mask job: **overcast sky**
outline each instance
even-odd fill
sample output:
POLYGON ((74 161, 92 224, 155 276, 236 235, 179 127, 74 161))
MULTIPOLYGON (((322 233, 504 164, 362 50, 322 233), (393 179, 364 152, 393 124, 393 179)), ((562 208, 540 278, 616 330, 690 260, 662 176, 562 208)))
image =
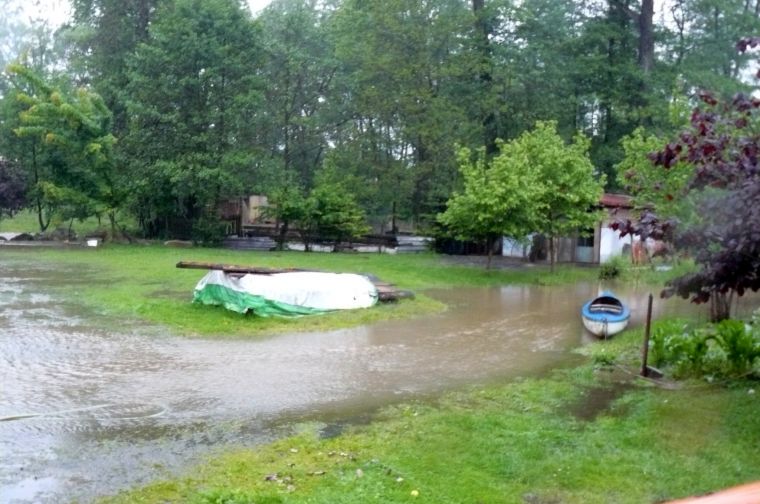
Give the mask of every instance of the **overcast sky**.
MULTIPOLYGON (((25 14, 32 19, 38 19, 43 18, 48 20, 53 28, 58 27, 66 21, 70 13, 69 0, 31 0, 21 1, 25 14)), ((254 14, 258 12, 268 5, 271 0, 247 0, 251 10, 254 14)))
MULTIPOLYGON (((26 15, 36 19, 43 18, 48 19, 53 27, 59 26, 68 19, 70 9, 68 0, 19 0, 24 7, 26 15)), ((247 0, 252 12, 257 13, 269 4, 271 0, 247 0)), ((656 12, 656 17, 660 16, 664 7, 672 1, 670 0, 655 0, 656 12)))

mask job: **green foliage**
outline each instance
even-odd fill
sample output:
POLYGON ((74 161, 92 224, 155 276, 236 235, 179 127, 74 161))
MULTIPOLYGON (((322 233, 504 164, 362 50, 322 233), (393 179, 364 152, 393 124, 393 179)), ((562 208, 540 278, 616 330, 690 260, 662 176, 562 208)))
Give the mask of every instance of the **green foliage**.
POLYGON ((661 149, 668 142, 653 135, 647 135, 644 129, 638 127, 634 132, 622 139, 622 143, 625 154, 624 158, 616 167, 618 179, 618 184, 633 196, 633 205, 638 208, 651 208, 664 218, 678 217, 685 219, 690 211, 693 212, 686 197, 685 186, 693 170, 690 166, 682 162, 666 170, 654 165, 649 155, 661 149))
POLYGON ((723 320, 713 326, 712 338, 723 353, 728 364, 728 373, 732 375, 742 375, 752 370, 756 360, 760 358, 760 328, 755 325, 749 326, 740 320, 723 320))
POLYGON ((192 233, 191 237, 193 242, 204 246, 219 246, 223 242, 227 229, 226 224, 213 216, 205 215, 193 222, 192 233))
POLYGON ((312 238, 317 237, 333 242, 336 249, 341 242, 357 238, 369 232, 370 228, 366 224, 366 218, 363 211, 352 194, 346 190, 342 184, 328 181, 318 181, 317 185, 311 192, 303 208, 303 215, 300 222, 300 228, 312 238))
POLYGON ((192 504, 281 504, 284 502, 280 496, 262 496, 255 493, 247 492, 239 489, 229 490, 224 490, 213 490, 201 493, 197 498, 192 501, 192 504))
POLYGON ((439 215, 439 221, 458 239, 475 241, 503 235, 521 239, 534 230, 536 199, 540 189, 534 166, 528 159, 515 152, 515 143, 501 144, 501 154, 487 164, 484 149, 478 150, 473 161, 471 151, 466 148, 460 149, 458 156, 460 172, 464 182, 463 192, 455 192, 448 202, 446 211, 439 215))
POLYGON ((342 3, 329 27, 335 45, 335 53, 345 71, 338 81, 340 94, 336 103, 345 103, 343 112, 346 122, 340 133, 341 151, 354 153, 364 176, 376 188, 384 213, 391 213, 393 204, 419 219, 439 211, 443 202, 450 196, 456 177, 455 145, 477 145, 478 118, 467 115, 467 107, 482 99, 471 85, 477 70, 473 68, 468 46, 470 19, 466 4, 457 0, 426 2, 403 0, 351 0, 342 3), (410 188, 403 198, 392 193, 401 187, 410 188), (344 102, 343 97, 351 97, 350 101, 344 102))
POLYGON ((605 263, 601 264, 599 268, 599 280, 610 280, 618 278, 626 271, 628 265, 627 263, 627 259, 622 256, 615 256, 605 263))
MULTIPOLYGON (((253 124, 248 119, 258 102, 257 63, 260 59, 258 30, 240 3, 234 0, 181 0, 160 6, 150 26, 148 39, 138 46, 130 61, 129 84, 125 89, 131 121, 129 131, 124 142, 131 173, 132 206, 147 234, 155 235, 167 228, 163 223, 190 223, 201 217, 208 206, 214 206, 222 199, 238 195, 251 180, 252 150, 246 141, 253 136, 253 124)), ((183 226, 169 227, 169 234, 177 234, 183 226)))
POLYGON ((65 220, 76 218, 82 220, 93 215, 108 214, 114 226, 116 213, 122 205, 125 195, 116 171, 114 152, 116 140, 111 133, 111 114, 99 95, 86 89, 67 92, 56 87, 30 68, 20 64, 9 65, 9 70, 17 81, 15 97, 24 107, 20 114, 20 124, 14 131, 21 139, 32 139, 33 161, 25 167, 30 171, 28 178, 33 182, 31 195, 40 213, 41 231, 44 227, 41 212, 44 207, 65 220))
POLYGON ((675 377, 738 377, 754 371, 756 364, 760 364, 760 329, 754 325, 749 325, 737 320, 725 320, 715 324, 711 324, 704 327, 690 327, 678 321, 658 322, 654 324, 650 346, 653 362, 658 366, 670 366, 675 377))
POLYGON ((523 134, 516 142, 515 151, 508 154, 513 158, 533 165, 540 185, 540 192, 536 201, 537 206, 535 231, 542 232, 552 238, 571 234, 577 230, 592 227, 599 219, 599 214, 593 210, 598 204, 603 191, 604 177, 598 177, 588 156, 589 140, 578 134, 572 144, 566 144, 557 132, 556 122, 538 122, 534 130, 523 134))
MULTIPOLYGON (((583 136, 577 136, 572 144, 567 145, 558 134, 555 122, 538 122, 534 130, 524 133, 513 141, 499 144, 500 153, 487 163, 484 150, 478 151, 473 162, 469 149, 462 149, 459 154, 460 171, 464 180, 464 192, 455 192, 447 204, 447 210, 439 216, 439 221, 459 239, 480 240, 503 235, 521 240, 532 231, 544 233, 553 238, 571 234, 591 226, 599 219, 598 212, 594 211, 602 193, 603 181, 596 180, 593 167, 587 155, 588 142, 583 136)), ((552 253, 552 267, 555 258, 552 253)))

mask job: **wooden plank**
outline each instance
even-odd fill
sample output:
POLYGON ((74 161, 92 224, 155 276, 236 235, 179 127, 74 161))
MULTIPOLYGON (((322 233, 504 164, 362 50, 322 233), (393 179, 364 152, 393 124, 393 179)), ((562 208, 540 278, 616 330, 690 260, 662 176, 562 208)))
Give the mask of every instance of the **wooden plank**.
POLYGON ((218 270, 228 273, 234 273, 271 274, 292 272, 315 271, 313 270, 308 270, 292 268, 282 269, 257 267, 225 264, 190 261, 181 261, 176 264, 176 268, 191 269, 218 270))
MULTIPOLYGON (((220 270, 227 274, 235 275, 254 274, 267 274, 314 271, 294 268, 284 269, 266 268, 247 266, 216 263, 189 261, 181 261, 176 264, 176 268, 189 269, 220 270)), ((413 299, 415 294, 410 291, 398 290, 394 285, 382 282, 376 279, 371 279, 378 292, 378 300, 382 302, 387 302, 396 301, 400 299, 413 299)))

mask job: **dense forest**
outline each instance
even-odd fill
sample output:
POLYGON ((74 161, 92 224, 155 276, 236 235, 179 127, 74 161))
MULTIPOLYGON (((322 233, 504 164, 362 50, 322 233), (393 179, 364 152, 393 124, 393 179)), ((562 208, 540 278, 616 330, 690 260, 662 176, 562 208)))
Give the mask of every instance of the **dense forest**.
POLYGON ((399 219, 425 224, 433 222, 455 190, 462 188, 461 151, 482 153, 485 167, 506 145, 540 124, 550 124, 567 143, 581 132, 596 176, 610 190, 625 190, 626 149, 638 138, 670 139, 687 124, 697 96, 705 88, 720 98, 751 90, 752 56, 735 50, 738 39, 760 33, 760 0, 671 0, 656 10, 651 0, 276 0, 255 16, 238 0, 71 0, 72 20, 52 31, 44 20, 25 18, 12 0, 0 0, 0 63, 5 70, 0 85, 0 216, 26 207, 37 214, 41 231, 54 221, 100 217, 115 231, 127 220, 147 237, 185 237, 215 228, 221 201, 250 194, 266 194, 277 204, 282 221, 303 211, 304 203, 384 226, 399 219))

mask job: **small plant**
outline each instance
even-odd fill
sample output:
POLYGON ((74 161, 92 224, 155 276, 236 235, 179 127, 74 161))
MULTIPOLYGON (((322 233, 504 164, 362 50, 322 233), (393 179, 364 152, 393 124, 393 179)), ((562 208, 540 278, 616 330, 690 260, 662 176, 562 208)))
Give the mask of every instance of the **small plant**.
POLYGON ((748 325, 741 321, 733 320, 725 320, 713 326, 712 338, 725 355, 729 373, 733 375, 742 375, 752 370, 755 360, 760 358, 760 336, 756 327, 748 325))
POLYGON ((602 353, 595 353, 592 357, 593 363, 595 367, 606 367, 614 365, 616 359, 614 355, 602 353))
POLYGON ((734 377, 749 374, 760 360, 760 329, 755 322, 748 324, 735 320, 726 320, 716 324, 712 324, 702 328, 691 328, 678 321, 665 321, 655 323, 650 342, 650 356, 655 366, 669 366, 676 377, 700 377, 713 376, 734 377))
POLYGON ((204 216, 193 223, 192 232, 192 239, 194 243, 206 246, 219 246, 223 241, 226 234, 226 224, 215 217, 204 216))
POLYGON ((256 496, 238 489, 233 490, 213 490, 202 493, 195 502, 198 504, 282 504, 282 498, 275 496, 256 496))
POLYGON ((599 280, 609 280, 619 278, 625 270, 626 266, 626 260, 621 256, 616 256, 609 260, 608 262, 601 264, 599 271, 599 280))
POLYGON ((679 320, 666 320, 664 321, 658 321, 653 324, 649 347, 649 355, 652 363, 657 367, 667 364, 672 358, 668 350, 668 342, 672 335, 683 334, 688 331, 688 326, 683 322, 679 320))

